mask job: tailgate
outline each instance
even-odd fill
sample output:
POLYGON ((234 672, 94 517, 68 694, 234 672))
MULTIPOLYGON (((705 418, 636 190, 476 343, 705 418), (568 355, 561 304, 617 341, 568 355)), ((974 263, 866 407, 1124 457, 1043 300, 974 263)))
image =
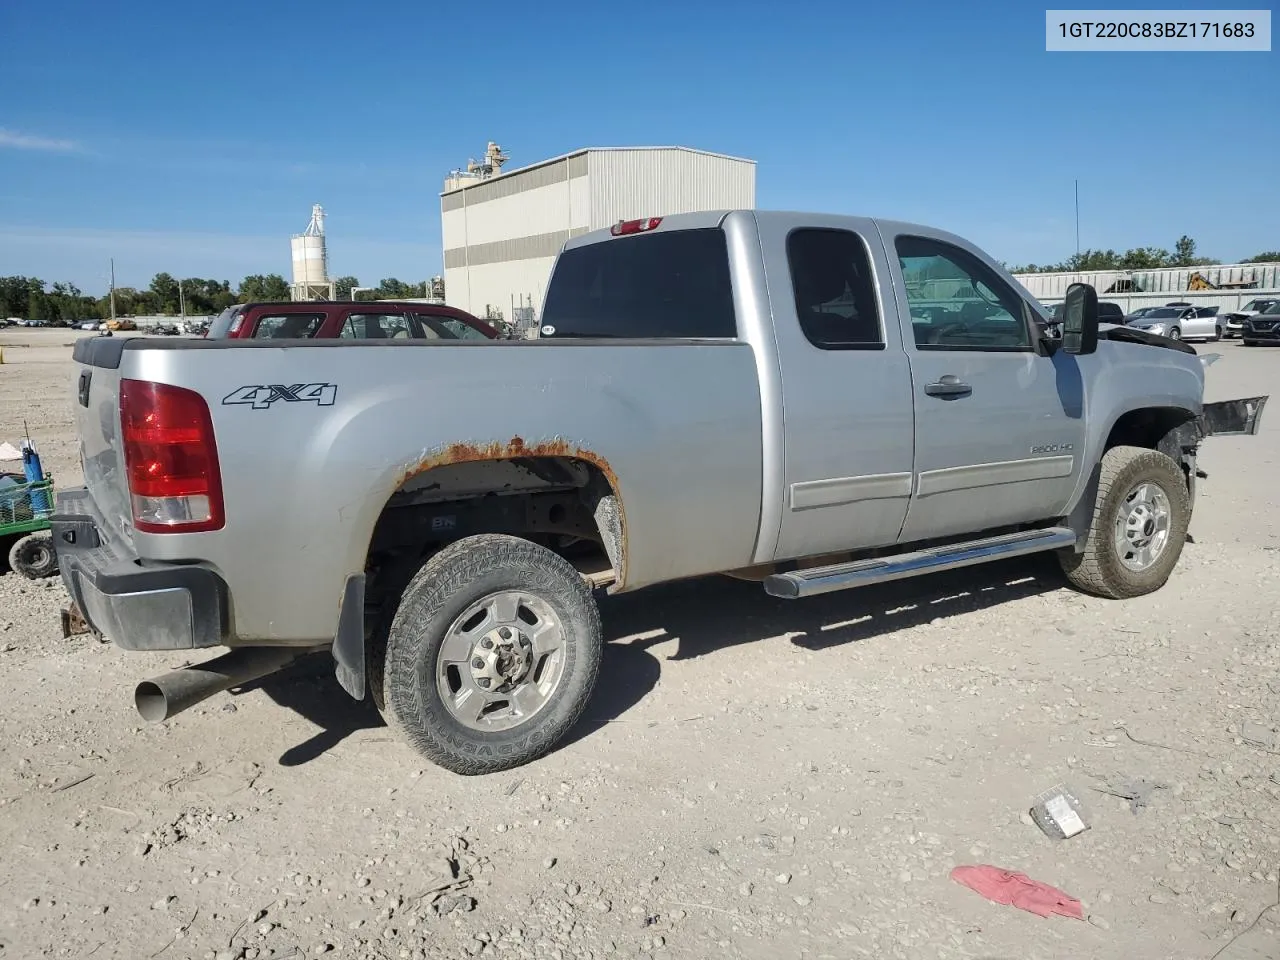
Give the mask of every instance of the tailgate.
POLYGON ((120 363, 126 338, 86 336, 75 343, 73 358, 77 365, 74 384, 74 416, 85 483, 107 526, 106 535, 132 544, 132 514, 120 440, 119 397, 120 363))

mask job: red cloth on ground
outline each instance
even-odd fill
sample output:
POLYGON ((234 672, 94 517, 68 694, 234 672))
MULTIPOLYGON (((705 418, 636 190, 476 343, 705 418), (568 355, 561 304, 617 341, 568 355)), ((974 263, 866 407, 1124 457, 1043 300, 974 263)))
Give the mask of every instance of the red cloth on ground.
POLYGON ((1030 878, 1024 874, 989 865, 972 866, 957 866, 950 873, 951 878, 995 902, 1016 907, 1046 917, 1056 914, 1084 920, 1080 901, 1053 887, 1030 878))

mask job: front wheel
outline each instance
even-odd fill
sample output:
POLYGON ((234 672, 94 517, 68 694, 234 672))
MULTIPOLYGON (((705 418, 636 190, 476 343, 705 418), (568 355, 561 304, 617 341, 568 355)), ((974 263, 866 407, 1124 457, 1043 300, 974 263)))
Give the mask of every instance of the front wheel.
POLYGON ((1166 583, 1180 557, 1191 517, 1190 493, 1181 467, 1168 456, 1147 448, 1117 446, 1103 455, 1096 506, 1083 552, 1068 550, 1059 555, 1064 572, 1071 584, 1088 593, 1114 599, 1136 597, 1156 591, 1166 583))
POLYGON ((43 579, 54 575, 58 570, 57 556, 52 537, 46 532, 23 537, 13 544, 9 554, 9 561, 11 569, 32 580, 43 579))
POLYGON ((1170 339, 1177 340, 1181 340, 1182 335, 1179 327, 1173 327, 1170 331, 1168 335, 1170 339))
POLYGON ((386 720, 420 755, 453 772, 466 775, 491 773, 528 763, 550 750, 575 724, 592 693, 598 673, 603 643, 599 614, 590 589, 577 570, 557 554, 525 540, 505 535, 481 535, 460 540, 425 562, 406 588, 388 633, 382 681, 386 720))

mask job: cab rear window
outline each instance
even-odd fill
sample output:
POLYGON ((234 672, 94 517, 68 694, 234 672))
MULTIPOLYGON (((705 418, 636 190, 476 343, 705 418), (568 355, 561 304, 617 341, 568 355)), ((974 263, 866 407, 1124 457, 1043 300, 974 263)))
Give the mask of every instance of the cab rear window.
POLYGON ((287 313, 289 314, 267 314, 259 318, 253 334, 253 339, 297 339, 314 337, 324 322, 324 314, 317 314, 287 313))
POLYGON ((738 335, 725 234, 718 228, 660 232, 621 237, 566 250, 560 255, 550 281, 540 322, 542 338, 731 338, 738 335))

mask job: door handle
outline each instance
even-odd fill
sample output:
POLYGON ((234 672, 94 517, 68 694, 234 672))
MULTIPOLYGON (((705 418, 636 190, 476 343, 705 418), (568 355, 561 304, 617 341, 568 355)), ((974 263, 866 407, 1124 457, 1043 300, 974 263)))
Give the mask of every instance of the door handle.
POLYGON ((924 389, 927 395, 947 399, 954 399, 970 395, 973 388, 968 384, 963 382, 953 375, 944 375, 937 381, 926 385, 924 389))

